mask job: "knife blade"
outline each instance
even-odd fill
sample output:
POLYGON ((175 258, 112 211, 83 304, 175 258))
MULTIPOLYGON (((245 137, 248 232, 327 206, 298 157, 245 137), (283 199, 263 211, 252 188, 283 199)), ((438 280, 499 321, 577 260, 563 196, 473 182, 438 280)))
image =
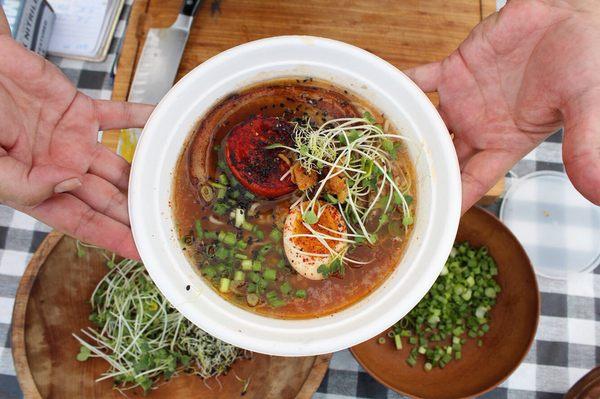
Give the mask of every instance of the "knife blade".
MULTIPOLYGON (((154 28, 149 30, 133 78, 127 101, 151 104, 157 104, 173 85, 187 41, 193 20, 203 0, 184 0, 176 21, 168 28, 162 29, 154 28)), ((137 142, 141 133, 141 129, 120 129, 116 152, 131 163, 137 142)))
POLYGON ((172 86, 174 82, 188 37, 194 16, 203 0, 185 0, 176 21, 168 28, 161 29, 153 28, 149 30, 136 69, 128 97, 128 101, 157 104, 172 86))

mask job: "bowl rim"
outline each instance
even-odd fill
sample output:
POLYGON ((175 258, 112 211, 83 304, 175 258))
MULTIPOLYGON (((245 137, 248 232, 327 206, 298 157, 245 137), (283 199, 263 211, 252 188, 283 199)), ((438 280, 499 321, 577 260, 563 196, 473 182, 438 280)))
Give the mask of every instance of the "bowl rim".
MULTIPOLYGON (((501 226, 508 234, 525 256, 529 270, 533 278, 533 287, 536 293, 536 318, 534 328, 531 330, 526 347, 515 363, 506 374, 499 378, 488 387, 484 388, 465 397, 456 398, 457 399, 477 397, 493 390, 509 378, 523 362, 530 351, 535 339, 539 326, 541 315, 541 294, 537 280, 537 276, 534 267, 521 243, 508 227, 495 215, 487 210, 476 205, 466 212, 476 212, 483 217, 489 218, 495 221, 497 225, 501 226)), ((393 387, 377 375, 368 365, 363 362, 357 352, 355 346, 348 349, 356 361, 368 374, 385 387, 393 391, 411 398, 420 399, 426 399, 419 396, 414 395, 393 387)), ((493 364, 491 361, 487 364, 493 364)))
MULTIPOLYGON (((204 330, 226 342, 257 352, 285 356, 301 356, 323 354, 343 349, 368 339, 387 327, 417 304, 434 282, 442 268, 447 254, 439 255, 447 249, 449 253, 459 223, 461 202, 461 187, 458 160, 447 129, 438 112, 418 86, 399 70, 384 60, 360 48, 335 40, 309 36, 279 36, 246 43, 223 52, 202 63, 180 80, 159 103, 150 117, 139 140, 133 159, 129 187, 129 210, 132 232, 141 257, 151 277, 163 294, 182 314, 204 330), (444 195, 443 227, 436 232, 439 243, 435 254, 429 255, 431 263, 439 267, 424 273, 411 288, 411 292, 418 293, 404 299, 402 305, 375 318, 366 325, 359 325, 357 330, 339 336, 293 342, 273 341, 274 330, 291 334, 291 326, 298 326, 298 320, 283 320, 264 317, 258 317, 273 324, 268 326, 258 325, 256 314, 246 311, 238 320, 262 329, 271 335, 271 339, 243 334, 239 328, 220 326, 215 318, 207 320, 196 310, 192 310, 170 280, 174 279, 166 273, 158 260, 159 254, 150 241, 158 239, 152 233, 144 230, 145 224, 152 223, 145 220, 160 216, 144 214, 145 203, 149 203, 148 196, 140 182, 144 173, 143 169, 154 161, 150 142, 154 125, 174 111, 166 108, 185 90, 201 77, 203 73, 226 62, 241 58, 249 53, 282 48, 288 46, 308 46, 352 56, 375 71, 393 75, 397 83, 409 92, 411 99, 423 107, 422 116, 440 135, 435 139, 445 144, 438 149, 442 159, 435 161, 447 168, 443 171, 446 181, 444 195)), ((334 319, 325 328, 334 328, 343 322, 349 323, 354 319, 367 317, 364 309, 350 317, 334 319)), ((431 211, 442 215, 440 194, 432 188, 436 200, 431 211)), ((232 316, 231 305, 226 302, 219 310, 232 316)), ((315 330, 324 326, 304 326, 304 332, 313 334, 315 330)), ((390 276, 368 296, 362 299, 358 303, 371 296, 389 280, 390 276)), ((417 261, 424 255, 424 248, 419 248, 415 257, 417 261)), ((154 242, 163 246, 168 256, 170 251, 163 242, 154 242)), ((434 234, 430 226, 425 229, 427 235, 434 234)), ((387 297, 381 298, 379 302, 390 301, 389 291, 387 297)), ((314 321, 328 317, 299 320, 314 321)), ((335 317, 346 310, 342 310, 330 316, 335 317)), ((369 306, 377 307, 377 301, 369 306)), ((186 137, 191 133, 188 129, 186 137)))

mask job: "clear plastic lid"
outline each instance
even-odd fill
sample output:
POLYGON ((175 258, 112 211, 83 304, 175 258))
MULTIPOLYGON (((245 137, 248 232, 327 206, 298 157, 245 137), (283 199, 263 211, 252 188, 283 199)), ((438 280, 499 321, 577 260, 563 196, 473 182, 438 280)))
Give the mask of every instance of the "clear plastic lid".
POLYGON ((600 208, 587 200, 575 189, 564 172, 540 171, 516 179, 507 192, 500 208, 500 218, 512 231, 524 247, 532 263, 537 274, 551 278, 566 279, 570 274, 587 272, 600 265, 600 208))

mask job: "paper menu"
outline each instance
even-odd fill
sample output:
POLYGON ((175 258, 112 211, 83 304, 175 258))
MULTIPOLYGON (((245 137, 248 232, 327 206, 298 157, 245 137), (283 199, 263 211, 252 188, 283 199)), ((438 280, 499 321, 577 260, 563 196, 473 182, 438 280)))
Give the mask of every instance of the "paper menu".
POLYGON ((98 61, 105 57, 120 12, 124 4, 124 0, 48 0, 56 13, 56 20, 49 47, 48 52, 54 55, 98 61))

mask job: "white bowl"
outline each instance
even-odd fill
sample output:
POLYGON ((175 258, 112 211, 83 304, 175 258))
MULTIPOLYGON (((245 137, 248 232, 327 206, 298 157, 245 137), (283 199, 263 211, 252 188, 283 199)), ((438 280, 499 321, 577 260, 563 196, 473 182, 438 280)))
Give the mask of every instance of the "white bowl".
POLYGON ((386 329, 410 311, 428 291, 441 271, 454 240, 460 216, 461 186, 457 158, 448 131, 436 110, 423 92, 405 75, 387 62, 366 51, 341 42, 321 38, 301 36, 286 36, 266 39, 245 44, 219 54, 195 68, 174 86, 155 109, 143 131, 134 156, 129 187, 129 210, 134 238, 141 257, 150 275, 161 291, 182 314, 205 331, 233 345, 261 353, 286 356, 314 355, 336 351, 358 344, 386 329), (169 204, 174 167, 184 144, 199 119, 222 98, 242 88, 261 81, 290 76, 308 76, 332 82, 355 93, 369 101, 406 135, 414 139, 408 149, 417 171, 417 205, 414 230, 402 260, 387 280, 367 297, 347 309, 326 317, 302 320, 284 320, 269 318, 249 312, 226 301, 213 291, 195 271, 180 248, 169 204))

